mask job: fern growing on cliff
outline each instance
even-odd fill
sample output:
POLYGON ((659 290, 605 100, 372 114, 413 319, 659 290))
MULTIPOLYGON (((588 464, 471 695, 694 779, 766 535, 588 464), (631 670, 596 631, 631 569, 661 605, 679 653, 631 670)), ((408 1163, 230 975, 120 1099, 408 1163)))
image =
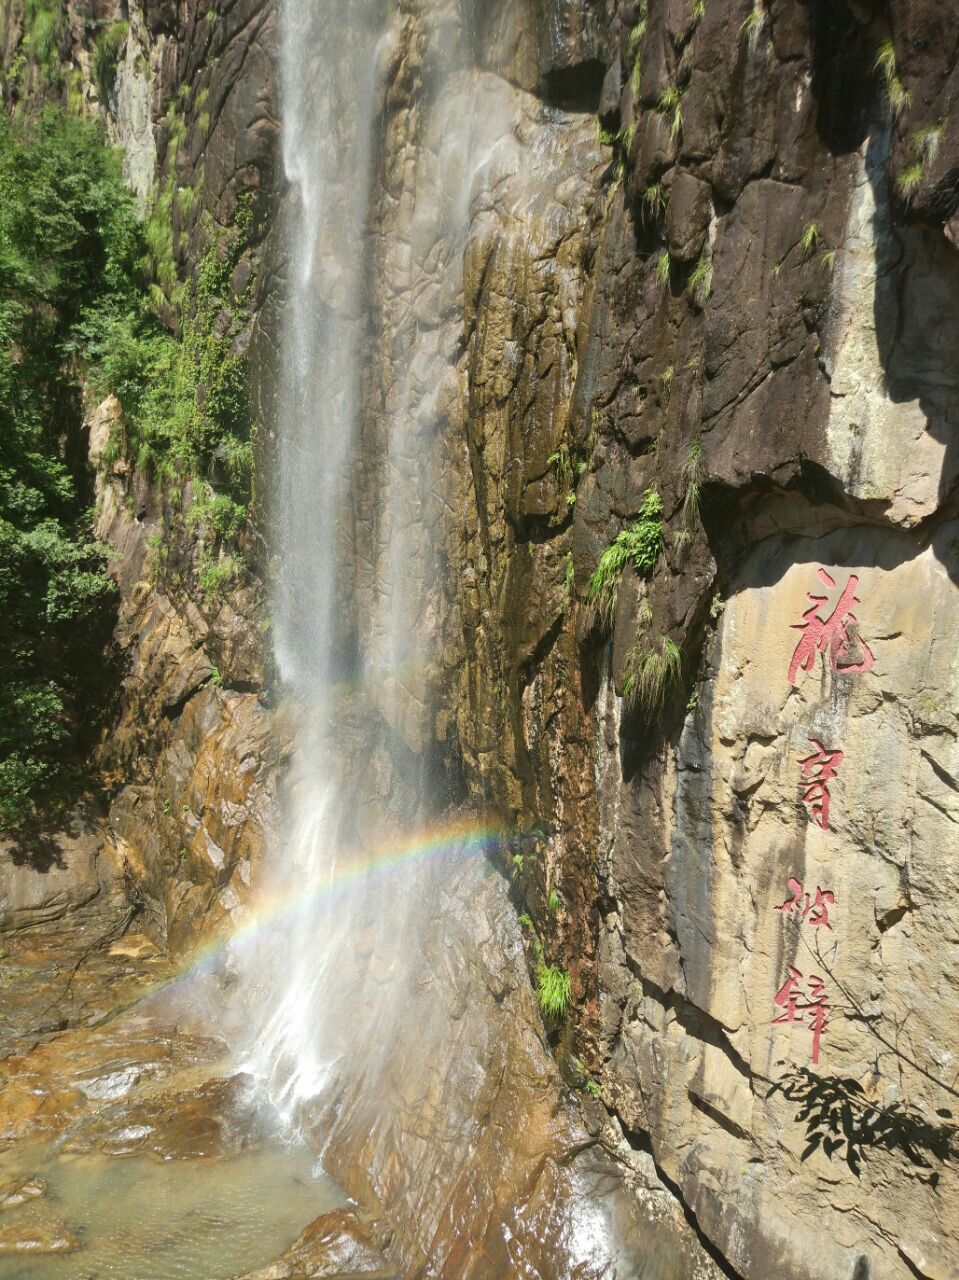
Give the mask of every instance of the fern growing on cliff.
POLYGON ((587 600, 593 622, 598 622, 605 628, 611 626, 616 607, 619 586, 624 569, 631 564, 638 573, 648 577, 665 548, 662 522, 663 504, 657 489, 652 487, 645 491, 637 520, 629 527, 621 531, 603 553, 598 565, 587 586, 587 600))

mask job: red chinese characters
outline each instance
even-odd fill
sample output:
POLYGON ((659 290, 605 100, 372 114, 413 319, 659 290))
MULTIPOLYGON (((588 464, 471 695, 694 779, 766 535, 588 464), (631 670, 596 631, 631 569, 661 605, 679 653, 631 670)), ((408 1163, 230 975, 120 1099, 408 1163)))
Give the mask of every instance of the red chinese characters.
POLYGON ((823 981, 818 975, 812 974, 806 980, 798 969, 790 965, 787 980, 777 993, 774 1000, 775 1005, 784 1011, 773 1020, 773 1024, 803 1023, 804 1016, 812 1031, 812 1049, 811 1060, 814 1066, 819 1064, 821 1038, 828 1026, 828 1014, 829 1004, 823 981), (802 982, 808 982, 808 990, 801 986, 802 982))
MULTIPOLYGON (((828 653, 832 669, 842 674, 855 674, 870 670, 874 663, 874 655, 858 634, 858 623, 852 607, 862 602, 855 595, 859 577, 851 574, 831 614, 825 618, 821 616, 821 611, 828 603, 828 597, 806 593, 811 606, 802 614, 802 623, 791 625, 803 634, 795 649, 789 668, 788 676, 790 683, 796 684, 799 671, 808 672, 813 666, 818 653, 828 653)), ((835 588, 837 582, 820 566, 818 573, 819 580, 829 589, 835 588)))
POLYGON ((835 776, 844 758, 844 753, 840 751, 828 751, 817 739, 809 738, 817 750, 814 754, 801 761, 802 778, 800 782, 803 802, 808 806, 811 819, 824 830, 828 828, 830 797, 828 784, 835 776))
POLYGON ((829 908, 835 904, 835 894, 831 891, 822 889, 817 885, 814 899, 804 890, 804 886, 794 878, 789 878, 788 889, 792 896, 774 909, 778 912, 788 914, 796 913, 801 923, 808 922, 812 928, 824 927, 832 932, 828 914, 829 908))

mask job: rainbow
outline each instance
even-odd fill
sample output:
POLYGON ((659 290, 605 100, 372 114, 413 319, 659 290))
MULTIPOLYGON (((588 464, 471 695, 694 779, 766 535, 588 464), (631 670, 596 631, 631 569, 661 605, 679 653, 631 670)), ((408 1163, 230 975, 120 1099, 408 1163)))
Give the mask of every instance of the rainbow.
POLYGON ((344 895, 400 868, 447 856, 470 857, 484 854, 489 847, 503 840, 507 835, 506 828, 489 822, 462 819, 409 833, 398 840, 395 836, 370 850, 343 854, 331 861, 331 874, 322 884, 305 891, 300 887, 280 895, 263 895, 254 903, 241 907, 242 914, 235 928, 226 935, 218 935, 189 953, 174 974, 152 985, 137 997, 137 1004, 213 973, 226 955, 253 946, 271 930, 310 913, 321 902, 338 895, 344 895))

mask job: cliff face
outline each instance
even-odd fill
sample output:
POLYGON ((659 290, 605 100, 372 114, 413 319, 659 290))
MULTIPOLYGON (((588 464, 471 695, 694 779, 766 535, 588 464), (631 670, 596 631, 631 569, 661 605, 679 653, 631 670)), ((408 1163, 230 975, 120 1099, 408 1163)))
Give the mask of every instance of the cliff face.
MULTIPOLYGON (((651 1154, 706 1236, 739 1275, 950 1275, 955 1245, 947 1210, 954 1152, 953 1010, 948 1006, 952 858, 943 859, 955 819, 954 657, 945 641, 955 603, 955 274, 952 118, 954 25, 933 8, 706 4, 591 10, 569 34, 570 61, 524 79, 507 46, 486 45, 484 92, 524 122, 542 161, 531 180, 521 158, 469 226, 461 301, 449 298, 451 364, 417 367, 434 330, 413 349, 417 379, 442 401, 441 430, 409 452, 423 491, 422 651, 441 654, 434 736, 468 794, 497 804, 520 832, 542 823, 548 837, 515 861, 510 874, 548 949, 575 973, 579 1046, 625 1143, 651 1154), (583 601, 603 548, 636 519, 654 486, 665 505, 666 553, 651 572, 623 571, 607 636, 583 601), (600 91, 594 65, 603 63, 602 122, 617 134, 611 163, 568 93, 600 91), (671 684, 668 641, 681 651, 681 677, 671 684)), ((424 735, 396 722, 396 700, 383 713, 414 750, 424 735)), ((436 244, 412 241, 425 280, 436 244)), ((430 705, 422 690, 409 690, 411 707, 430 705)))
MULTIPOLYGON (((397 1224, 396 1254, 426 1274, 504 1275, 508 1213, 523 1205, 551 1239, 548 1210, 580 1147, 603 1147, 634 1192, 626 1234, 639 1244, 621 1274, 888 1278, 955 1276, 955 912, 958 765, 956 698, 959 256, 957 19, 931 0, 826 3, 544 0, 463 7, 403 0, 388 22, 370 215, 369 331, 354 490, 341 548, 355 589, 342 603, 342 649, 376 648, 376 601, 390 542, 382 496, 399 474, 402 505, 389 515, 410 543, 407 626, 425 660, 361 710, 347 698, 342 720, 369 765, 355 800, 360 814, 397 803, 397 778, 414 763, 430 775, 437 806, 492 809, 518 835, 502 856, 515 907, 529 914, 546 957, 573 973, 573 1010, 548 1036, 569 1084, 597 1080, 603 1104, 587 1102, 589 1126, 551 1116, 560 1088, 522 974, 517 928, 499 890, 469 882, 438 887, 436 912, 453 922, 455 962, 424 947, 418 987, 437 990, 450 1028, 473 1001, 484 1010, 433 1059, 402 1037, 383 1090, 389 1121, 377 1132, 360 1084, 334 1125, 330 1160, 349 1188, 375 1193, 397 1224), (651 568, 628 556, 603 602, 589 586, 605 548, 638 522, 650 490, 661 497, 664 549, 651 568), (468 1178, 439 1156, 492 1114, 504 1132, 531 1116, 529 1143, 481 1146, 468 1178), (467 1056, 475 1077, 501 1081, 478 1101, 450 1068, 467 1056), (468 121, 478 170, 464 176, 457 121, 468 121), (455 48, 437 104, 438 32, 455 48), (491 1170, 514 1158, 504 1197, 491 1170), (431 1103, 404 1092, 412 1072, 431 1103), (462 1227, 479 1202, 486 1226, 462 1227)), ((202 928, 226 928, 254 878, 286 749, 281 717, 265 705, 260 574, 269 563, 269 498, 260 514, 266 549, 247 533, 247 576, 215 601, 201 592, 189 526, 171 523, 170 497, 98 449, 113 407, 92 416, 101 533, 121 551, 122 643, 130 661, 116 731, 101 757, 115 784, 106 830, 136 876, 155 931, 180 948, 202 928), (173 528, 162 567, 150 536, 173 528)), ((107 112, 144 198, 170 180, 199 192, 187 215, 174 203, 174 243, 181 274, 194 270, 214 224, 229 229, 242 191, 255 191, 259 221, 235 293, 257 274, 255 304, 237 342, 252 353, 264 491, 268 492, 276 340, 288 266, 272 211, 280 206, 271 4, 220 4, 211 21, 185 0, 135 10, 107 112)), ((89 59, 79 8, 70 11, 75 60, 89 59)), ((561 1266, 546 1249, 523 1273, 550 1275, 561 1266)))
MULTIPOLYGON (((124 673, 115 720, 95 755, 109 810, 76 814, 81 831, 98 830, 104 867, 123 868, 156 938, 181 951, 205 928, 227 928, 262 847, 285 739, 264 705, 263 640, 266 631, 256 538, 251 521, 230 549, 216 536, 195 484, 157 483, 136 461, 118 400, 112 397, 88 412, 89 457, 96 474, 96 534, 114 549, 113 572, 122 591, 118 639, 124 673)), ((273 112, 273 13, 269 6, 231 3, 214 10, 167 2, 119 7, 70 2, 60 17, 54 74, 22 59, 32 40, 19 5, 4 10, 5 91, 8 99, 44 97, 101 117, 124 154, 125 171, 148 219, 148 237, 167 297, 160 306, 171 326, 180 318, 173 298, 178 279, 189 290, 206 260, 231 244, 244 206, 252 228, 233 265, 228 302, 215 320, 214 336, 228 335, 230 357, 248 365, 256 331, 262 233, 272 209, 277 128, 273 112)), ((48 876, 5 894, 6 915, 16 920, 49 891, 52 910, 60 901, 48 876)))

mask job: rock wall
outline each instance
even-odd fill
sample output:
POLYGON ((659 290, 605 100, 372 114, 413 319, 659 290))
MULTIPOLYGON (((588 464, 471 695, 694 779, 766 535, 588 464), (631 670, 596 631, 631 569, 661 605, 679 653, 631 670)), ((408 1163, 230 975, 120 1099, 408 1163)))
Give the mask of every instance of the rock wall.
MULTIPOLYGON (((580 595, 603 547, 636 516, 650 485, 663 494, 670 530, 663 562, 647 580, 626 570, 609 639, 598 639, 580 599, 552 633, 542 596, 561 591, 560 573, 500 598, 483 628, 514 677, 507 709, 519 731, 479 774, 511 805, 518 825, 546 817, 557 829, 542 860, 516 877, 536 921, 549 920, 543 892, 555 884, 574 909, 584 891, 596 930, 595 959, 580 946, 576 923, 557 920, 549 940, 577 976, 582 1045, 617 1125, 656 1162, 736 1275, 955 1275, 955 1226, 947 1209, 955 1176, 955 1013, 939 1004, 939 974, 951 984, 950 840, 957 772, 950 698, 957 677, 940 632, 955 605, 954 363, 950 159, 951 60, 932 60, 931 47, 952 48, 939 11, 913 4, 888 13, 841 6, 709 5, 701 12, 679 5, 621 6, 619 56, 605 82, 603 119, 620 133, 587 232, 574 385, 562 440, 587 463, 566 528, 534 543, 539 565, 571 543, 580 595), (683 680, 657 716, 622 701, 631 648, 653 649, 665 635, 683 650, 683 680), (580 697, 593 726, 585 775, 576 735, 545 751, 541 725, 556 723, 577 676, 549 693, 549 674, 571 632, 579 642, 580 697), (529 810, 509 788, 533 758, 544 772, 529 810), (518 646, 509 624, 528 601, 536 632, 518 646), (791 673, 794 650, 804 640, 809 661, 791 673), (582 806, 573 832, 564 820, 574 796, 582 806)), ((467 632, 463 652, 475 688, 490 668, 467 632)), ((496 722, 493 690, 476 723, 496 722)))
MULTIPOLYGON (((252 520, 236 549, 244 570, 224 588, 204 589, 202 575, 214 542, 192 484, 157 483, 118 442, 126 441, 121 405, 112 397, 87 414, 90 464, 96 475, 96 533, 115 550, 112 569, 122 592, 117 637, 123 673, 114 723, 95 754, 106 811, 77 820, 97 823, 105 863, 123 869, 156 939, 182 952, 205 930, 224 928, 247 891, 270 818, 286 736, 266 704, 263 641, 266 628, 256 524, 252 520)), ((172 297, 177 284, 189 290, 205 254, 234 232, 243 200, 252 230, 231 281, 234 305, 252 288, 253 304, 245 309, 230 355, 249 358, 257 330, 262 232, 272 210, 277 129, 274 110, 273 6, 244 1, 209 7, 188 0, 119 4, 70 1, 64 5, 55 76, 23 63, 23 5, 5 5, 3 37, 7 105, 31 108, 38 94, 99 117, 123 152, 125 171, 174 274, 161 280, 161 309, 172 328, 180 318, 172 297), (97 49, 111 31, 122 32, 108 75, 97 69, 97 49)))
MULTIPOLYGON (((537 165, 515 164, 518 204, 505 180, 472 209, 461 300, 427 288, 420 310, 454 327, 397 347, 433 400, 407 462, 420 476, 415 633, 437 666, 382 715, 411 751, 436 755, 468 797, 494 806, 518 834, 503 862, 548 954, 574 973, 576 1013, 551 1037, 572 1082, 586 1061, 610 1110, 607 1138, 647 1152, 731 1273, 747 1276, 954 1275, 955 1015, 938 997, 953 982, 949 912, 956 777, 953 658, 943 643, 955 601, 954 312, 950 127, 952 25, 930 8, 710 4, 621 6, 578 65, 598 94, 591 59, 606 59, 599 109, 613 148, 597 151, 584 117, 548 73, 520 73, 494 41, 483 65, 535 95, 528 110, 504 86, 485 88, 534 143, 537 165), (651 486, 664 498, 666 551, 651 575, 625 569, 608 635, 595 625, 587 584, 603 549, 636 518, 651 486), (652 715, 622 696, 639 659, 667 641, 681 650, 682 678, 652 715), (542 162, 557 134, 558 167, 542 162)), ((414 280, 429 278, 444 244, 410 235, 414 280)), ((376 566, 368 513, 358 522, 359 562, 376 566)))

